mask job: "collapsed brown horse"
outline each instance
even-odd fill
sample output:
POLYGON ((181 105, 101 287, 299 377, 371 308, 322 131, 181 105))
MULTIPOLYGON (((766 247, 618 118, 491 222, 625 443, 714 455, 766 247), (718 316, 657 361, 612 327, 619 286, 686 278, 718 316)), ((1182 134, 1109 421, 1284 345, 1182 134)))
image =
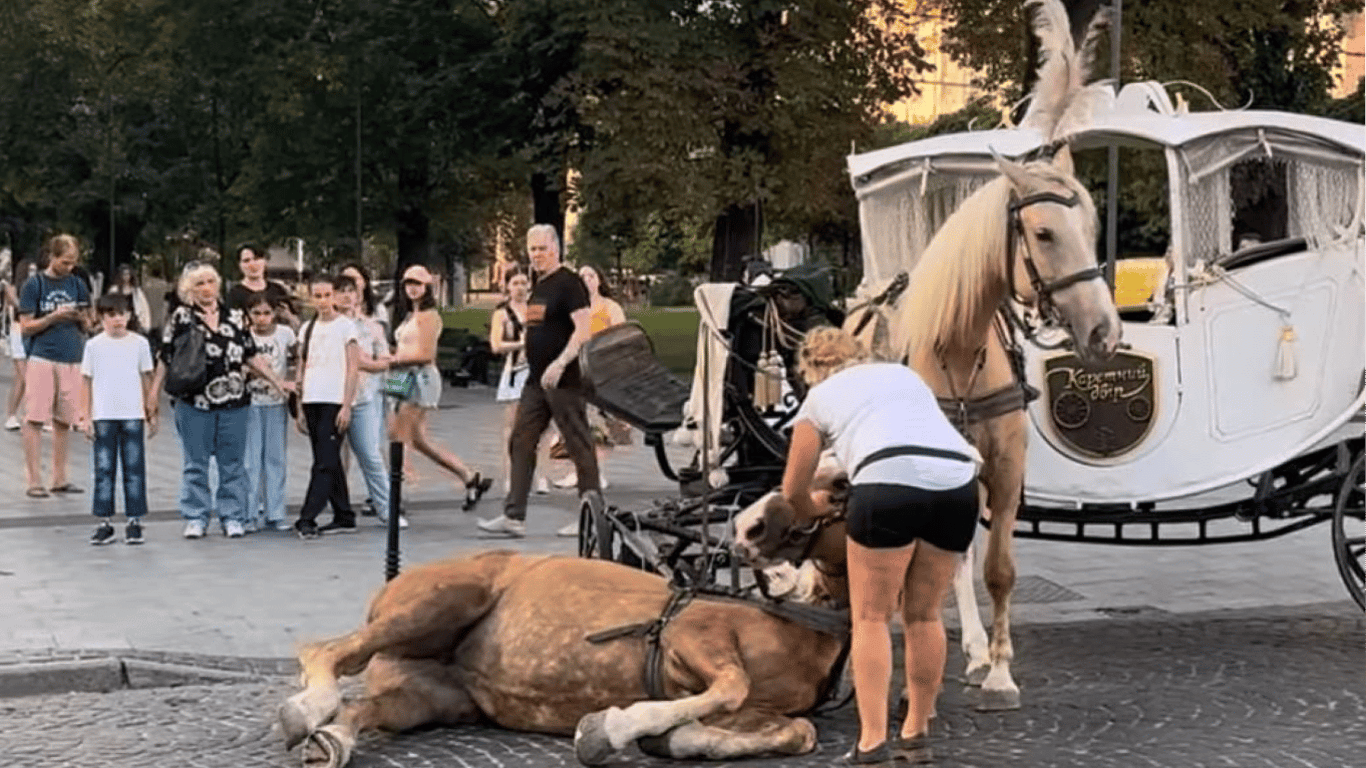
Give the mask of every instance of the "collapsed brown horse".
POLYGON ((646 752, 664 757, 722 759, 774 754, 803 754, 816 748, 816 731, 809 720, 793 715, 812 709, 841 652, 842 638, 786 621, 748 603, 699 599, 688 602, 660 632, 662 700, 652 700, 644 679, 650 645, 639 632, 590 643, 589 636, 630 625, 648 626, 663 614, 673 595, 664 578, 611 562, 498 551, 440 561, 413 568, 387 584, 373 600, 364 626, 350 635, 306 647, 300 654, 305 689, 282 704, 279 714, 289 748, 303 742, 305 766, 339 768, 348 762, 359 732, 370 729, 405 730, 424 725, 487 722, 515 730, 574 735, 577 757, 592 766, 635 741, 646 752), (337 677, 365 673, 366 695, 343 705, 337 677))

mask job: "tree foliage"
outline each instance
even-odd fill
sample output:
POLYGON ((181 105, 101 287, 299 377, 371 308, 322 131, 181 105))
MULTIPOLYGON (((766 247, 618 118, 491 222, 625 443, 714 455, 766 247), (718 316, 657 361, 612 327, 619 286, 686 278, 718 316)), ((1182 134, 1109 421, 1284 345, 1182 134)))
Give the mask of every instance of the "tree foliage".
POLYGON ((586 248, 604 260, 657 261, 693 269, 719 215, 736 208, 757 210, 769 235, 849 237, 857 220, 842 161, 852 143, 866 145, 885 105, 913 91, 912 79, 926 64, 895 0, 727 0, 318 0, 308 3, 236 0, 35 0, 0 8, 0 213, 11 243, 31 256, 43 232, 73 230, 95 248, 95 267, 173 248, 207 244, 228 252, 241 240, 305 239, 315 260, 357 247, 357 237, 407 260, 486 259, 494 230, 525 216, 528 180, 580 169, 582 182, 557 202, 582 205, 586 248))
MULTIPOLYGON (((1207 89, 1225 108, 1249 104, 1255 108, 1321 114, 1329 109, 1334 68, 1342 49, 1344 30, 1336 20, 1362 8, 1355 0, 1240 0, 1236 2, 1196 3, 1173 0, 1150 0, 1123 4, 1121 80, 1187 81, 1207 89)), ((1004 95, 1008 104, 1024 97, 1032 53, 1025 0, 926 0, 941 7, 950 21, 943 48, 958 62, 981 73, 976 85, 1004 95)), ((1096 0, 1069 0, 1066 4, 1075 16, 1089 17, 1090 10, 1102 4, 1096 0)), ((1108 77, 1108 37, 1100 47, 1101 76, 1108 77)), ((1216 108, 1194 93, 1189 97, 1195 109, 1216 108)), ((1086 21, 1074 19, 1074 31, 1086 21)))

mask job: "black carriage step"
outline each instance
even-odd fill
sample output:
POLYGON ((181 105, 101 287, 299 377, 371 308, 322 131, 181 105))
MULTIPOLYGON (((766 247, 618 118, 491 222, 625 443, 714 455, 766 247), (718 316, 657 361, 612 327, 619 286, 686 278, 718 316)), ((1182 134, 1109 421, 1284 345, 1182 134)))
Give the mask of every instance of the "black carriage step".
POLYGON ((599 332, 585 343, 579 354, 580 368, 590 402, 604 411, 649 434, 674 430, 681 424, 683 407, 690 395, 690 388, 671 373, 654 354, 652 345, 641 326, 635 323, 625 323, 599 332))

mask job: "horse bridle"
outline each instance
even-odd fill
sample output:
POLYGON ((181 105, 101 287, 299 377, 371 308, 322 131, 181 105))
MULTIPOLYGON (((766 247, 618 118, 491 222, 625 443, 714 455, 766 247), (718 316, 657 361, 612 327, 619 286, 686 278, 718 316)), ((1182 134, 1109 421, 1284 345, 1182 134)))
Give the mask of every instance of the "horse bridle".
POLYGON ((1022 244, 1023 260, 1040 314, 1050 321, 1056 323, 1060 321, 1053 295, 1075 284, 1104 278, 1099 264, 1049 281, 1044 279, 1036 265, 1029 246, 1020 212, 1028 206, 1044 203, 1054 203, 1070 208, 1080 204, 1080 194, 1074 191, 1066 197, 1055 192, 1047 191, 1032 194, 1018 199, 1012 198, 1008 211, 1012 233, 1007 242, 1007 277, 1012 299, 1022 304, 1029 304, 1020 297, 1015 283, 1016 235, 1022 244))

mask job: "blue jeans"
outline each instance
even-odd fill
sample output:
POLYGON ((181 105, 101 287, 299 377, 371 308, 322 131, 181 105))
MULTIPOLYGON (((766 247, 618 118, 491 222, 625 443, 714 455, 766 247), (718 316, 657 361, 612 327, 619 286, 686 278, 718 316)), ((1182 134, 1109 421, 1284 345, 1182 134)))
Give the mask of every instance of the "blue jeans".
POLYGON ((250 405, 248 412, 245 465, 248 481, 248 491, 246 513, 248 519, 261 523, 260 510, 264 510, 264 522, 271 524, 284 522, 286 518, 285 494, 286 486, 286 449, 288 418, 287 405, 250 405))
POLYGON ((139 518, 147 514, 145 462, 144 423, 141 419, 125 420, 94 420, 93 427, 92 471, 93 476, 92 511, 96 517, 109 518, 115 514, 115 472, 121 472, 124 498, 124 513, 129 518, 139 518))
POLYGON ((179 503, 182 518, 207 524, 216 502, 219 519, 224 523, 235 520, 245 525, 248 484, 244 461, 249 407, 204 411, 177 400, 174 414, 176 427, 182 444, 183 470, 179 503), (218 477, 217 494, 211 494, 209 483, 210 457, 216 461, 218 477))
POLYGON ((387 520, 389 513, 389 480, 383 457, 380 436, 383 432, 385 416, 383 399, 377 395, 369 401, 353 406, 347 438, 365 482, 369 497, 381 519, 387 520))

